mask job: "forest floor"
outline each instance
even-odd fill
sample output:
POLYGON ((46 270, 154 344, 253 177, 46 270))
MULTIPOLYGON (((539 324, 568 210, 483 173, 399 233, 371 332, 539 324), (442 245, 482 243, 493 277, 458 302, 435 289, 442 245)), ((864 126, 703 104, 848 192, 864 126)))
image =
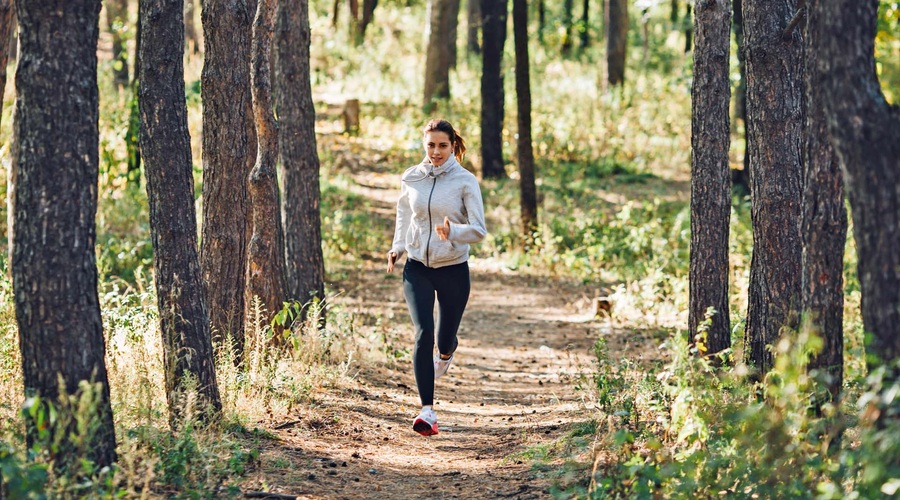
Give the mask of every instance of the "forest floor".
MULTIPOLYGON (((593 298, 604 290, 561 278, 514 272, 487 260, 471 260, 472 292, 459 334, 460 342, 455 362, 446 376, 436 381, 436 405, 440 434, 423 438, 412 430, 412 422, 420 407, 410 356, 395 360, 359 363, 349 386, 319 394, 316 404, 294 411, 289 420, 257 423, 277 438, 263 442, 259 468, 242 483, 242 490, 276 492, 304 499, 507 498, 549 498, 554 484, 587 483, 591 461, 590 444, 567 458, 547 451, 559 448, 597 415, 591 408, 590 398, 576 388, 579 382, 589 384, 597 363, 591 349, 600 335, 606 338, 610 358, 658 359, 657 341, 652 333, 618 329, 612 319, 593 310, 593 298)), ((371 320, 391 322, 396 335, 394 348, 412 350, 413 335, 401 288, 400 271, 387 275, 384 262, 371 260, 358 267, 329 271, 339 278, 331 285, 342 292, 336 297, 341 306, 371 320)), ((395 196, 395 174, 366 172, 354 177, 357 191, 377 200, 389 216, 395 196)))

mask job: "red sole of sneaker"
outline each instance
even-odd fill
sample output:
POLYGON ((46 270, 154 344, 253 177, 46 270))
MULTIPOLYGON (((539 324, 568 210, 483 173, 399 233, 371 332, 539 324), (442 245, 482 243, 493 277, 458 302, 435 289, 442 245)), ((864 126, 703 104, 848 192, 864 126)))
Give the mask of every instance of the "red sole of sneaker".
POLYGON ((420 419, 416 419, 413 425, 413 430, 418 433, 424 436, 430 436, 438 434, 437 424, 432 425, 424 420, 420 419))

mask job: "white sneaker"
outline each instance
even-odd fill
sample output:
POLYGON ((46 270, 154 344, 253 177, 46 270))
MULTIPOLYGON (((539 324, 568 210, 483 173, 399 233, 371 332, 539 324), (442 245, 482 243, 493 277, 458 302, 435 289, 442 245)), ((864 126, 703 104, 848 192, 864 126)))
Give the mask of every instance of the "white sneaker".
POLYGON ((430 408, 423 408, 415 420, 413 426, 414 431, 424 436, 430 436, 438 434, 437 418, 433 409, 429 407, 430 408))
POLYGON ((433 361, 434 369, 434 376, 435 380, 446 374, 453 360, 454 356, 453 354, 449 359, 444 360, 440 358, 440 353, 434 355, 433 361))

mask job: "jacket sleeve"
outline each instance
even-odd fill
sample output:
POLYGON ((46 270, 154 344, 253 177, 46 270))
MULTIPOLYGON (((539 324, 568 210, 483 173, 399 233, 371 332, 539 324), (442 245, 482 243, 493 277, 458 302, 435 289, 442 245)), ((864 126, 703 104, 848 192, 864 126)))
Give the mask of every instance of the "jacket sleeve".
POLYGON ((485 237, 487 233, 484 220, 484 211, 482 197, 480 188, 476 179, 472 176, 466 185, 463 194, 463 203, 468 220, 468 224, 463 224, 451 223, 450 229, 449 240, 455 242, 460 243, 471 244, 481 242, 485 237))
POLYGON ((411 208, 409 202, 409 190, 406 183, 401 182, 401 191, 400 196, 397 202, 395 230, 390 252, 396 252, 398 261, 406 251, 406 235, 409 227, 411 216, 411 208))

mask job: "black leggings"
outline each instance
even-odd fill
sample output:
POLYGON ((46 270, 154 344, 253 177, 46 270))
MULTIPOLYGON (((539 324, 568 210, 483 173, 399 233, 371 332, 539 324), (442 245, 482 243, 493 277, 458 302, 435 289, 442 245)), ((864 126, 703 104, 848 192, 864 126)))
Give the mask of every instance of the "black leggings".
POLYGON ((416 341, 413 354, 414 368, 418 389, 423 406, 433 405, 434 383, 433 349, 435 342, 434 304, 436 294, 438 303, 438 312, 437 344, 439 352, 446 355, 454 353, 458 344, 457 333, 467 302, 470 291, 469 269, 467 262, 440 268, 429 268, 422 263, 408 258, 403 273, 403 287, 411 318, 416 329, 416 341))

